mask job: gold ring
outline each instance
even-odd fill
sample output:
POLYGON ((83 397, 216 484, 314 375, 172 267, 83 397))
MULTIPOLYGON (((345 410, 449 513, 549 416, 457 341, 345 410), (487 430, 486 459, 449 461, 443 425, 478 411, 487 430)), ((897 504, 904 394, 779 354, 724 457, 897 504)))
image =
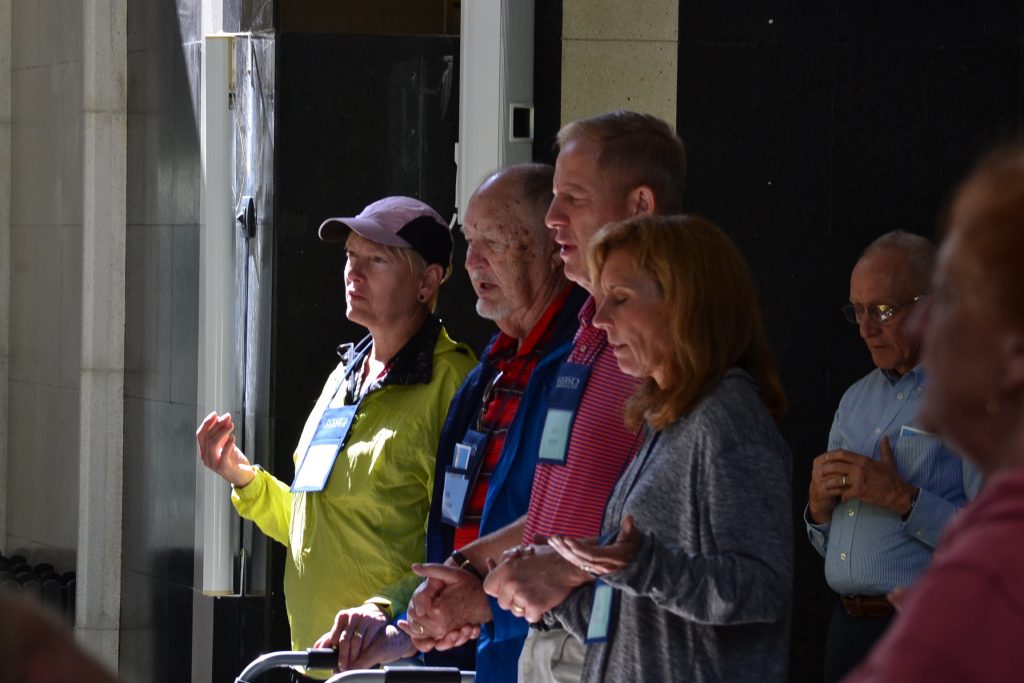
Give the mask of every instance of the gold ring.
POLYGON ((842 478, 842 486, 845 487, 843 488, 848 487, 847 477, 844 475, 842 478))
POLYGON ((354 636, 357 638, 363 638, 363 633, 356 631, 358 632, 354 632, 354 636))
POLYGON ((420 636, 425 634, 425 629, 421 624, 419 626, 418 624, 420 636))
POLYGON ((523 615, 525 613, 525 609, 522 607, 518 605, 513 605, 512 610, 515 614, 519 615, 523 615))

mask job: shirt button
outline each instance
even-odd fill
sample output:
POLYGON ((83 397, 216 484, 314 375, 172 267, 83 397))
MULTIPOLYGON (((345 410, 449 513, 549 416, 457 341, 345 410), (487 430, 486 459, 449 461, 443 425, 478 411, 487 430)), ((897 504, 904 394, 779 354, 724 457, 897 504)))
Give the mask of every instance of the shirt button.
POLYGON ((580 352, 581 352, 585 353, 588 349, 587 345, 586 344, 582 344, 579 348, 580 352))
POLYGON ((840 558, 842 561, 846 561, 847 559, 847 554, 844 552, 840 554, 840 558))
POLYGON ((898 400, 902 400, 905 398, 905 394, 901 392, 897 394, 897 398, 898 400))
POLYGON ((851 509, 848 510, 847 515, 851 517, 855 515, 855 510, 851 508, 851 509))
POLYGON ((880 434, 882 430, 881 430, 880 426, 879 428, 875 428, 874 433, 876 434, 880 434))
POLYGON ((915 534, 919 537, 923 537, 924 533, 923 534, 923 530, 918 530, 915 534))

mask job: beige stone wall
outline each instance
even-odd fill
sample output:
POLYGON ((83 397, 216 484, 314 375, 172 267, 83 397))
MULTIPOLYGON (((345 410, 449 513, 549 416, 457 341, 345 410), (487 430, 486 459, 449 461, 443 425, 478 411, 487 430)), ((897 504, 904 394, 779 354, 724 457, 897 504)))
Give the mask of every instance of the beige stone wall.
POLYGON ((637 0, 629 2, 618 0, 564 0, 563 17, 561 117, 564 122, 618 108, 627 108, 654 114, 674 125, 676 117, 678 34, 678 0, 637 0))
POLYGON ((5 77, 9 91, 10 146, 5 160, 10 170, 9 229, 9 288, 4 292, 8 306, 8 429, 4 433, 7 450, 7 486, 0 494, 7 516, 6 534, 1 541, 6 554, 23 554, 31 563, 48 562, 65 571, 74 567, 77 546, 82 294, 82 111, 83 107, 82 38, 83 7, 81 0, 42 1, 13 0, 5 11, 10 33, 5 77))

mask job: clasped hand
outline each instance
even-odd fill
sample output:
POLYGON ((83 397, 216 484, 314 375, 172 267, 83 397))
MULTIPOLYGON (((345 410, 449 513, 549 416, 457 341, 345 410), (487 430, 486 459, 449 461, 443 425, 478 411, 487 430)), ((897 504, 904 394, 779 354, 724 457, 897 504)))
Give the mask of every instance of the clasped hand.
POLYGON ((501 564, 491 568, 484 583, 485 591, 496 598, 500 606, 533 623, 540 621, 544 613, 564 601, 577 587, 593 581, 595 576, 621 570, 631 562, 639 543, 639 536, 631 517, 626 517, 615 540, 608 545, 601 545, 597 538, 575 539, 562 536, 551 536, 545 544, 514 548, 505 552, 501 564))
POLYGON ((388 624, 387 615, 375 604, 365 604, 360 606, 340 611, 336 616, 332 629, 315 642, 314 647, 336 649, 338 654, 337 667, 339 671, 360 668, 367 668, 414 654, 414 650, 410 647, 407 639, 395 627, 388 624))
POLYGON ((902 514, 906 512, 915 488, 904 481, 897 470, 888 437, 884 436, 880 444, 882 458, 878 460, 843 449, 826 452, 816 457, 813 462, 809 494, 809 511, 812 518, 818 524, 827 523, 835 506, 840 502, 856 499, 902 514))
POLYGON ((634 524, 632 516, 627 515, 622 521, 618 534, 611 543, 602 545, 597 538, 576 539, 558 535, 550 537, 547 542, 568 562, 583 571, 594 576, 601 576, 623 570, 633 559, 640 541, 640 535, 634 524))
POLYGON ((491 609, 478 578, 465 570, 456 567, 439 564, 413 564, 412 571, 426 579, 414 592, 407 610, 407 618, 398 622, 398 627, 410 637, 415 648, 421 652, 426 652, 432 649, 445 650, 455 647, 479 636, 479 626, 491 620, 491 609))

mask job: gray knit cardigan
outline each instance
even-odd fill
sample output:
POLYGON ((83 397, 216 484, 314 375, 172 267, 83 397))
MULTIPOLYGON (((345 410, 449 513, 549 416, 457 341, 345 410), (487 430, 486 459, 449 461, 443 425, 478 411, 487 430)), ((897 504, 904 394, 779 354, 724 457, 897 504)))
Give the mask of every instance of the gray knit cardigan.
MULTIPOLYGON (((659 434, 648 434, 644 446, 620 479, 606 508, 602 531, 617 529, 623 516, 632 514, 643 539, 627 569, 604 577, 618 595, 609 641, 587 647, 582 681, 746 681, 769 682, 786 680, 793 573, 793 527, 791 507, 791 454, 760 399, 751 376, 734 368, 687 414, 659 434)), ((557 621, 582 641, 586 634, 594 586, 588 585, 578 589, 546 618, 551 623, 557 621)))

